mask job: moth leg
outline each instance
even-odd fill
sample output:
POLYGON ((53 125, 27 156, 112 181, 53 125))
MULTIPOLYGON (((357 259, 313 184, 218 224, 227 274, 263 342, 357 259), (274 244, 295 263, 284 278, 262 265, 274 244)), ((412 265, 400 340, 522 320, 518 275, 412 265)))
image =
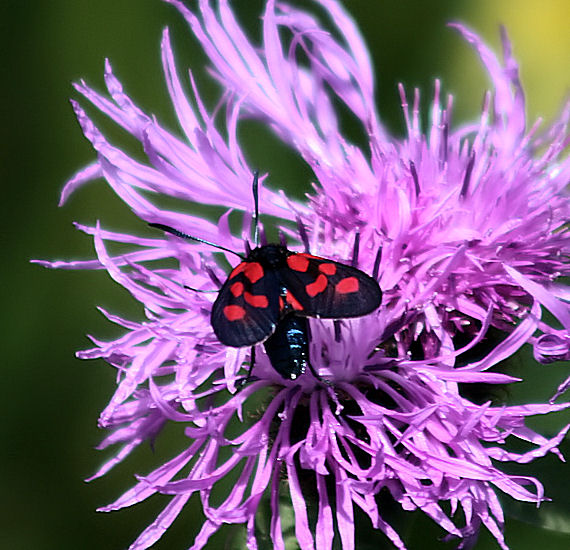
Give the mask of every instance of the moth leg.
POLYGON ((244 378, 239 381, 238 386, 238 390, 240 390, 248 383, 253 380, 252 373, 255 362, 256 353, 255 352, 255 346, 251 346, 250 363, 247 374, 244 378))
MULTIPOLYGON (((321 377, 313 366, 310 360, 310 354, 307 354, 306 363, 311 373, 316 380, 322 384, 327 386, 332 387, 332 383, 328 380, 321 377)), ((312 337, 311 333, 310 324, 311 323, 307 323, 306 328, 307 341, 310 342, 312 337)))
POLYGON ((309 368, 309 369, 312 374, 319 382, 328 383, 328 382, 321 377, 314 368, 309 360, 306 363, 306 364, 309 368))

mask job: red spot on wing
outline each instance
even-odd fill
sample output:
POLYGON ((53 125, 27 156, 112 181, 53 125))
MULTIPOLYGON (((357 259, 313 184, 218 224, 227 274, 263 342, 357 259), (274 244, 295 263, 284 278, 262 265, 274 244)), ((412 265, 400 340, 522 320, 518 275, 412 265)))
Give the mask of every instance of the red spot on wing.
POLYGON ((299 272, 306 272, 309 265, 309 261, 305 255, 299 254, 293 254, 288 256, 286 261, 289 268, 299 272))
POLYGON ((240 282, 235 282, 237 283, 232 284, 230 288, 230 292, 232 293, 234 297, 238 297, 242 295, 244 290, 244 284, 240 282))
POLYGON ((248 292, 245 292, 244 297, 245 301, 249 304, 255 307, 263 308, 267 308, 269 304, 268 303, 268 298, 263 295, 254 295, 248 292))
POLYGON ((289 290, 287 290, 285 298, 286 302, 295 310, 301 311, 304 309, 303 307, 289 290))
POLYGON ((246 262, 242 262, 236 266, 231 272, 228 278, 229 279, 230 279, 236 276, 244 271, 248 265, 248 263, 246 262))
POLYGON ((247 264, 244 270, 244 275, 251 283, 255 283, 263 277, 264 273, 262 266, 256 262, 243 262, 247 264))
POLYGON ((229 305, 224 307, 223 312, 226 318, 230 321, 235 321, 240 320, 244 318, 246 314, 246 312, 244 308, 238 305, 229 305))
POLYGON ((314 282, 306 285, 306 291, 309 296, 313 297, 320 293, 324 291, 328 283, 327 278, 324 274, 320 274, 314 282))
POLYGON ((321 263, 319 266, 319 271, 327 275, 333 275, 337 272, 337 268, 336 264, 332 263, 321 263))
POLYGON ((352 277, 347 277, 341 280, 337 283, 335 287, 335 291, 340 294, 344 294, 358 292, 359 288, 359 282, 356 277, 350 276, 352 277))

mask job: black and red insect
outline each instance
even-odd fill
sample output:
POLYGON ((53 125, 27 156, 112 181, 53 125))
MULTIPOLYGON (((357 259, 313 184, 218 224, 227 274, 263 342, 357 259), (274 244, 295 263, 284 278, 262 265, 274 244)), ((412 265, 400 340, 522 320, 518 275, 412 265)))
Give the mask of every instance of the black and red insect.
POLYGON ((220 246, 185 234, 166 225, 154 223, 149 224, 183 238, 205 243, 238 255, 242 260, 231 272, 220 290, 211 312, 211 325, 220 342, 231 347, 253 346, 263 342, 273 367, 284 377, 295 378, 304 371, 308 361, 308 323, 306 317, 333 319, 357 317, 370 313, 379 307, 382 295, 377 281, 357 268, 306 253, 294 253, 282 244, 267 244, 258 246, 258 174, 255 172, 253 186, 255 209, 255 241, 257 245, 246 257, 220 246))
MULTIPOLYGON (((305 372, 308 367, 316 378, 320 378, 311 365, 309 358, 309 348, 310 332, 308 318, 289 313, 278 322, 273 333, 263 343, 267 355, 273 368, 282 376, 293 380, 305 372)), ((253 366, 255 359, 255 347, 252 347, 252 354, 251 363, 253 366)))

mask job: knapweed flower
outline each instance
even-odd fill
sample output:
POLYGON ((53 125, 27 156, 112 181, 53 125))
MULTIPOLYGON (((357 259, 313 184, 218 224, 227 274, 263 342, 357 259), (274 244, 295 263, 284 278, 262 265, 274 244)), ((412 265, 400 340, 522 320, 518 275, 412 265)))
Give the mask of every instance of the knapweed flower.
POLYGON ((310 320, 310 361, 318 377, 308 372, 291 381, 278 375, 259 345, 251 379, 237 390, 249 366, 250 349, 225 347, 214 337, 209 316, 216 294, 201 291, 218 289, 236 258, 211 246, 158 232, 142 237, 79 225, 95 238, 96 261, 43 263, 52 267, 103 268, 144 306, 146 321, 137 323, 103 312, 126 330, 121 338, 79 353, 80 358, 103 358, 118 371, 118 388, 99 420, 109 434, 100 446, 119 449, 94 477, 102 476, 144 442, 155 440, 166 423, 181 425, 187 448, 139 479, 133 488, 103 510, 125 508, 159 493, 172 496, 167 507, 130 547, 134 550, 149 548, 170 526, 195 492, 201 500, 204 517, 191 548, 200 549, 223 524, 246 524, 248 549, 257 548, 259 506, 269 508, 267 532, 275 549, 285 548, 281 514, 284 499, 293 507, 296 538, 301 549, 331 549, 336 536, 344 549, 356 548, 355 507, 360 508, 397 549, 406 547, 399 535, 383 516, 379 498, 390 497, 405 510, 421 509, 463 548, 471 545, 483 525, 504 549, 502 510, 497 493, 538 504, 545 499, 539 480, 502 471, 501 462, 527 463, 557 450, 569 426, 548 439, 526 426, 526 417, 562 410, 570 403, 509 405, 469 398, 472 384, 509 384, 518 380, 493 368, 530 343, 538 364, 570 358, 570 292, 558 280, 570 274, 569 200, 570 162, 563 157, 570 106, 552 127, 540 133, 538 124, 528 129, 517 65, 504 34, 502 63, 469 29, 453 25, 477 52, 493 83, 477 123, 452 125, 452 98, 442 101, 437 81, 431 109, 431 126, 422 134, 417 91, 410 110, 405 89, 400 90, 408 137, 391 138, 375 111, 373 71, 365 45, 352 19, 336 0, 318 0, 335 32, 328 32, 311 13, 273 0, 265 2, 261 45, 253 45, 238 24, 226 0, 214 7, 202 0, 196 14, 178 0, 166 0, 180 11, 209 57, 212 73, 224 91, 214 114, 206 109, 193 78, 180 79, 166 29, 162 39, 162 57, 167 87, 181 127, 179 136, 167 131, 129 98, 107 62, 105 72, 108 96, 80 82, 76 90, 142 144, 147 161, 139 161, 111 144, 78 104, 73 102, 82 130, 97 152, 97 161, 77 174, 64 188, 62 200, 87 181, 102 177, 142 222, 161 224, 241 253, 250 236, 253 173, 236 137, 242 119, 259 119, 302 157, 314 173, 314 191, 306 203, 289 200, 267 176, 259 198, 261 212, 281 219, 291 250, 303 251, 305 241, 313 254, 356 265, 378 280, 384 295, 380 309, 358 319, 310 320), (157 194, 184 200, 187 213, 195 202, 228 208, 217 224, 152 203, 157 194), (366 151, 349 142, 341 133, 336 106, 340 101, 362 125, 369 142, 366 151), (243 212, 243 232, 237 236, 230 231, 230 212, 243 212), (129 245, 129 251, 111 255, 107 243, 129 245), (223 133, 214 120, 225 112, 223 133), (516 451, 509 445, 512 440, 524 442, 516 451))

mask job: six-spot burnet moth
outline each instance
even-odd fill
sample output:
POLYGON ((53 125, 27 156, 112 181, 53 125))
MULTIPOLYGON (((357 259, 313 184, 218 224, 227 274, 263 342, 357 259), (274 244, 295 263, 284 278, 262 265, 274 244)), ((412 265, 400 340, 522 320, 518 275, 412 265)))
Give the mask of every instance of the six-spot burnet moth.
MULTIPOLYGON (((305 372, 308 366, 316 379, 321 379, 314 370, 309 360, 309 340, 310 330, 307 318, 289 313, 278 322, 273 333, 263 343, 267 355, 273 368, 283 377, 293 380, 305 372)), ((255 347, 252 346, 251 367, 255 361, 255 347)))
MULTIPOLYGON (((307 317, 337 319, 364 316, 380 306, 382 293, 377 281, 357 268, 306 253, 294 253, 281 244, 259 244, 258 172, 253 179, 255 248, 244 256, 226 248, 183 233, 166 225, 155 223, 148 224, 180 237, 204 243, 239 256, 242 260, 231 272, 219 292, 211 310, 211 322, 214 332, 222 344, 232 347, 254 346, 263 342, 267 354, 274 369, 285 378, 294 379, 305 371, 307 366, 311 367, 308 352, 309 331, 307 317)), ((254 362, 254 348, 252 348, 252 367, 254 362)))

